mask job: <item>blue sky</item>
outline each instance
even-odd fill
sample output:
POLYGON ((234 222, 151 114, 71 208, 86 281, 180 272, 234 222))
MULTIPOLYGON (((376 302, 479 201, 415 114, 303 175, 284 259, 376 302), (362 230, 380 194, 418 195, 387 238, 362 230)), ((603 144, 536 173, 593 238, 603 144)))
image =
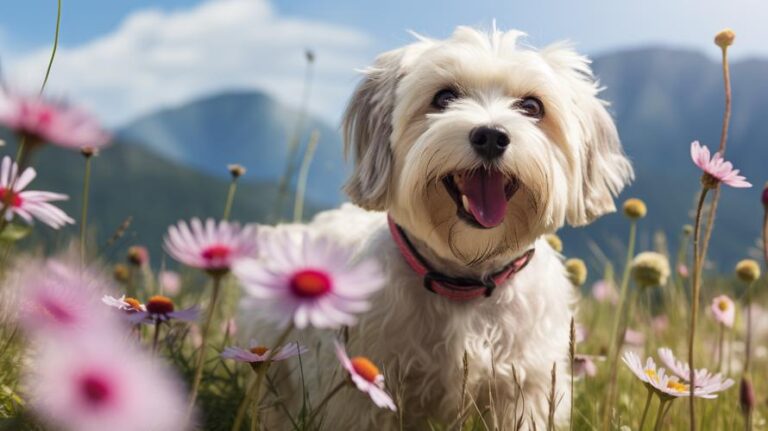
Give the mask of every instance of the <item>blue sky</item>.
MULTIPOLYGON (((446 37, 456 25, 465 24, 488 27, 495 17, 500 28, 516 28, 528 32, 531 44, 542 45, 561 39, 571 39, 580 51, 593 55, 630 47, 661 44, 698 50, 714 58, 718 53, 711 40, 716 31, 728 25, 737 31, 737 42, 732 51, 734 58, 768 57, 768 3, 761 0, 676 0, 614 1, 424 0, 355 1, 241 0, 64 0, 61 37, 62 49, 54 69, 51 91, 74 99, 102 115, 109 124, 118 124, 159 107, 178 104, 201 95, 230 88, 261 88, 288 105, 295 104, 300 96, 303 47, 312 47, 318 51, 318 70, 312 110, 330 121, 336 120, 355 81, 354 68, 366 65, 378 52, 410 42, 407 28, 434 37, 446 37)), ((56 0, 5 1, 0 7, 0 56, 6 76, 15 85, 34 87, 39 80, 52 37, 56 0)))

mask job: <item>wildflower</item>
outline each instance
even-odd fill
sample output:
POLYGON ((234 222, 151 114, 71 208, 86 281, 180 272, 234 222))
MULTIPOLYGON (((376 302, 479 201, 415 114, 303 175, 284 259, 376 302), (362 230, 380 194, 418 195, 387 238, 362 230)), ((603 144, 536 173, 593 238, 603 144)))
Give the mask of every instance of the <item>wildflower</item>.
POLYGON ((13 130, 17 133, 26 137, 28 143, 32 145, 48 143, 67 148, 76 149, 81 149, 85 147, 96 149, 103 147, 109 143, 111 137, 92 117, 80 109, 49 101, 36 96, 31 97, 5 93, 4 97, 0 97, 0 125, 13 130))
POLYGON ((739 175, 739 170, 733 168, 733 165, 723 159, 719 152, 714 154, 710 160, 710 150, 705 146, 701 146, 698 141, 694 141, 691 145, 691 156, 695 164, 704 171, 702 178, 702 183, 705 188, 714 188, 721 182, 729 186, 737 188, 747 188, 753 186, 745 180, 745 177, 739 175))
POLYGON ((75 266, 71 266, 63 261, 51 259, 47 261, 34 260, 23 264, 16 274, 11 275, 9 289, 16 294, 15 298, 5 305, 18 309, 18 320, 22 327, 28 331, 37 334, 46 334, 59 336, 63 333, 70 334, 89 328, 108 326, 115 321, 99 300, 109 284, 91 271, 75 266))
POLYGON ((598 302, 603 303, 607 301, 613 304, 616 304, 619 298, 617 292, 613 286, 613 284, 605 280, 601 280, 593 284, 591 291, 592 295, 598 302))
POLYGON ((382 287, 384 279, 377 264, 371 260, 363 260, 352 264, 352 251, 326 238, 310 236, 308 231, 299 232, 283 230, 275 230, 262 236, 260 244, 269 260, 265 262, 249 259, 243 260, 235 265, 234 272, 242 284, 247 297, 243 304, 258 307, 284 327, 292 322, 297 328, 302 329, 310 325, 320 328, 336 328, 342 325, 353 325, 356 321, 355 314, 366 311, 371 306, 367 298, 382 287))
POLYGON ((554 234, 547 234, 544 238, 549 245, 552 249, 561 254, 563 249, 563 245, 562 241, 559 236, 558 236, 554 234))
POLYGON ((625 334, 624 340, 627 344, 635 346, 643 346, 645 342, 646 338, 645 334, 639 331, 634 330, 627 328, 625 334))
POLYGON ((745 414, 749 414, 754 409, 755 405, 755 396, 753 387, 750 381, 746 377, 742 377, 740 384, 740 397, 739 395, 740 406, 742 410, 745 414))
POLYGON ((181 286, 181 278, 179 274, 173 271, 161 271, 158 276, 159 284, 164 294, 173 296, 179 293, 181 286))
POLYGON ((586 281, 588 273, 587 272, 587 268, 583 260, 577 258, 568 259, 565 263, 565 267, 568 275, 568 277, 572 284, 577 287, 583 285, 586 281))
MULTIPOLYGON (((662 399, 667 399, 690 396, 690 386, 680 381, 678 377, 667 375, 665 368, 658 368, 652 358, 648 357, 644 366, 639 357, 633 351, 626 351, 622 359, 635 376, 662 399)), ((694 390, 694 396, 702 398, 716 398, 713 388, 697 386, 694 390)))
MULTIPOLYGON (((717 392, 730 388, 734 383, 733 379, 726 378, 720 373, 714 374, 704 368, 695 370, 694 375, 694 382, 697 388, 701 387, 710 392, 717 392)), ((690 381, 690 369, 689 365, 676 359, 671 349, 667 348, 660 348, 658 351, 659 356, 666 367, 674 374, 685 381, 690 381)))
POLYGON ((597 366, 594 361, 592 356, 588 355, 577 354, 574 358, 574 377, 594 377, 597 373, 597 366))
POLYGON ((689 236, 692 235, 693 231, 693 226, 689 224, 687 224, 683 226, 683 233, 685 236, 689 236))
POLYGON ((146 312, 146 306, 134 298, 124 296, 123 294, 119 299, 109 295, 104 295, 102 298, 102 302, 107 305, 111 307, 116 308, 121 311, 131 314, 138 312, 146 312))
POLYGON ((716 45, 724 49, 732 45, 735 39, 735 33, 731 28, 726 28, 717 33, 714 40, 716 45))
POLYGON ((60 209, 50 204, 49 202, 68 200, 68 196, 63 194, 41 191, 22 191, 37 176, 34 168, 26 168, 17 178, 18 168, 17 164, 12 162, 10 157, 5 156, 0 167, 0 208, 5 208, 5 219, 10 222, 16 214, 30 225, 35 218, 57 230, 67 224, 73 224, 74 220, 60 209))
POLYGON ((126 265, 122 264, 116 264, 113 268, 113 275, 116 281, 123 283, 130 280, 130 269, 126 265))
POLYGON ((228 336, 232 336, 236 335, 238 329, 235 318, 230 318, 221 323, 221 331, 228 336))
POLYGON ((760 275, 760 267, 758 263, 754 260, 750 259, 745 259, 738 262, 735 268, 736 276, 741 280, 747 283, 751 283, 759 279, 760 275))
POLYGON ((143 266, 148 263, 149 258, 149 254, 146 247, 140 246, 131 246, 128 250, 127 255, 128 261, 132 264, 139 267, 143 266))
POLYGON ((241 165, 237 164, 229 164, 227 167, 230 173, 233 178, 234 179, 238 178, 246 173, 246 168, 241 165))
POLYGON ((733 327, 735 316, 735 305, 729 297, 725 295, 721 295, 714 298, 712 302, 711 309, 713 316, 717 322, 722 324, 729 328, 733 327))
POLYGON ((28 390, 27 399, 32 409, 44 420, 57 428, 72 431, 123 431, 146 430, 181 431, 188 429, 185 396, 180 384, 172 375, 170 371, 119 337, 109 332, 91 331, 88 336, 81 336, 70 339, 53 340, 41 346, 24 378, 24 384, 28 390))
MULTIPOLYGON (((272 352, 269 348, 259 344, 256 340, 251 340, 248 349, 237 347, 226 347, 220 356, 225 359, 232 359, 237 361, 250 363, 252 364, 265 362, 269 357, 272 352)), ((289 343, 277 349, 269 361, 281 361, 291 357, 306 353, 307 348, 296 343, 289 343)))
POLYGON ((186 265, 205 270, 211 275, 218 276, 228 273, 235 260, 253 255, 256 251, 255 226, 249 225, 241 228, 239 224, 222 221, 217 224, 213 219, 207 219, 204 225, 198 218, 193 218, 189 225, 183 221, 169 228, 164 244, 166 251, 176 260, 186 265))
POLYGON ((647 208, 645 203, 640 199, 634 198, 630 198, 624 202, 623 209, 625 215, 632 220, 636 220, 644 217, 647 213, 647 208))
POLYGON ((165 296, 157 295, 149 298, 144 307, 144 310, 132 314, 129 319, 134 323, 161 323, 173 319, 191 322, 197 319, 199 312, 197 308, 193 307, 179 311, 175 311, 175 306, 172 300, 165 296))
POLYGON ((660 253, 652 252, 644 252, 636 255, 631 264, 631 273, 637 284, 642 287, 659 286, 665 285, 670 273, 669 263, 666 257, 660 253))
POLYGON ((669 318, 665 315, 654 316, 652 320, 651 325, 654 331, 658 333, 664 332, 669 326, 669 318))
POLYGON ((384 377, 374 363, 367 358, 360 356, 349 358, 343 346, 337 341, 335 341, 336 353, 338 359, 344 368, 349 374, 352 381, 359 390, 369 395, 374 403, 381 408, 387 408, 396 412, 396 407, 390 395, 387 394, 384 389, 384 377))
POLYGON ((681 278, 687 278, 689 275, 689 271, 687 265, 680 263, 677 267, 677 271, 681 278))

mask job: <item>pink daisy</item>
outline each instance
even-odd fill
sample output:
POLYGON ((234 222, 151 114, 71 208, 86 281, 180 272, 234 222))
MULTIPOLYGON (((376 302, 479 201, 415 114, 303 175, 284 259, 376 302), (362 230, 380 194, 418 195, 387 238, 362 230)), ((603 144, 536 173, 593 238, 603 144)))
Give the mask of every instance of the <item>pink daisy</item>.
POLYGON ((737 188, 747 188, 752 186, 744 177, 739 175, 739 170, 733 168, 732 163, 725 161, 719 152, 710 158, 710 150, 705 146, 701 146, 697 140, 691 143, 691 156, 695 164, 704 171, 704 179, 706 179, 706 186, 712 188, 721 182, 729 186, 737 188))
POLYGON ((45 421, 59 429, 74 431, 133 431, 137 430, 156 431, 181 431, 189 429, 186 396, 180 384, 169 369, 164 368, 161 361, 155 361, 117 334, 107 331, 96 330, 67 339, 52 340, 41 346, 34 356, 24 377, 24 386, 27 390, 26 398, 31 408, 45 421))
POLYGON ((173 319, 190 322, 197 320, 200 311, 195 307, 188 308, 180 311, 176 311, 173 301, 168 297, 160 295, 156 295, 149 298, 144 307, 144 311, 138 311, 130 315, 129 320, 133 323, 162 323, 173 319))
POLYGON ((111 138, 95 119, 80 109, 48 101, 38 96, 29 97, 6 93, 4 97, 0 97, 0 125, 13 130, 17 133, 26 136, 29 144, 49 143, 68 148, 79 149, 87 148, 98 149, 108 144, 111 138))
MULTIPOLYGON (((594 357, 589 355, 577 354, 574 358, 574 368, 573 366, 574 373, 574 377, 594 377, 597 373, 597 366, 595 362, 594 357)), ((604 360, 604 357, 599 359, 604 360)))
POLYGON ((5 219, 10 222, 16 214, 30 225, 35 218, 57 230, 67 224, 73 224, 74 220, 60 209, 50 204, 49 202, 68 200, 68 195, 42 191, 22 191, 37 176, 34 168, 28 167, 17 177, 18 169, 17 164, 12 162, 10 157, 4 156, 0 168, 0 209, 8 205, 5 211, 5 219))
POLYGON ((724 325, 729 328, 732 328, 735 320, 735 304, 727 295, 720 295, 713 299, 710 309, 715 320, 719 323, 724 325))
POLYGON ((164 246, 167 252, 176 260, 186 265, 204 270, 214 275, 222 275, 228 272, 236 260, 254 255, 257 249, 256 228, 252 225, 247 225, 241 228, 239 224, 221 221, 217 224, 213 219, 207 219, 204 225, 198 218, 193 218, 189 224, 183 221, 178 222, 176 226, 171 226, 165 239, 164 246))
POLYGON ((41 261, 35 260, 25 264, 9 278, 10 290, 14 292, 15 297, 8 305, 18 310, 18 320, 22 327, 31 333, 59 336, 63 333, 69 334, 92 328, 107 326, 117 322, 99 300, 110 283, 88 270, 56 260, 41 261))
POLYGON ((602 303, 608 301, 613 304, 616 304, 619 298, 617 293, 615 289, 612 284, 604 280, 601 280, 593 284, 591 292, 592 292, 592 295, 597 301, 602 303))
POLYGON ((337 341, 335 341, 335 346, 337 358, 348 373, 352 381, 359 390, 369 395, 373 402, 380 408, 386 408, 396 412, 396 407, 392 398, 384 389, 384 377, 376 366, 367 358, 360 356, 349 358, 343 346, 337 341))
MULTIPOLYGON (((718 373, 714 374, 704 368, 695 370, 695 383, 696 387, 701 387, 709 390, 712 392, 718 392, 727 389, 733 385, 734 381, 729 378, 725 378, 722 374, 718 373)), ((660 358, 666 367, 674 374, 685 381, 689 381, 690 377, 690 368, 688 364, 678 360, 670 348, 659 348, 658 353, 660 358)))
POLYGON ((629 344, 629 345, 641 347, 645 344, 646 338, 645 334, 639 331, 634 330, 627 327, 625 334, 625 343, 629 344))
POLYGON ((163 293, 167 295, 173 296, 179 293, 181 286, 181 276, 177 273, 173 271, 161 271, 158 276, 158 281, 163 293))
MULTIPOLYGON (((272 352, 269 348, 259 344, 256 340, 251 340, 248 349, 237 347, 226 347, 220 356, 225 359, 231 359, 242 362, 251 363, 251 364, 265 362, 272 352)), ((298 343, 289 343, 277 349, 277 351, 271 359, 271 361, 281 361, 307 352, 306 347, 298 345, 298 343)))
POLYGON ((368 310, 370 306, 368 297, 383 286, 383 278, 377 264, 370 259, 352 263, 352 251, 324 237, 312 237, 308 231, 297 232, 279 229, 260 234, 260 247, 263 252, 264 260, 247 259, 237 263, 233 271, 242 284, 245 292, 244 305, 260 310, 268 317, 285 327, 291 322, 301 330, 309 325, 320 328, 335 328, 356 323, 355 314, 368 310))

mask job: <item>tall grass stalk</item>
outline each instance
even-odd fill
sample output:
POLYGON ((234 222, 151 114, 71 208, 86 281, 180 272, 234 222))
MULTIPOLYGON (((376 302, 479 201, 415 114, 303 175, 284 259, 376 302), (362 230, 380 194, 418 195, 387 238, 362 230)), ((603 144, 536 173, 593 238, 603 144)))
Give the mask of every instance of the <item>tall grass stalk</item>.
POLYGON ((293 221, 297 223, 302 221, 306 189, 308 180, 309 170, 312 161, 319 141, 319 132, 315 129, 311 134, 309 142, 302 161, 297 181, 297 187, 295 197, 293 217, 293 221))
POLYGON ((94 154, 93 150, 83 148, 82 153, 85 158, 84 179, 82 193, 82 200, 80 226, 80 245, 81 263, 85 265, 87 254, 87 246, 86 242, 87 230, 87 221, 89 198, 91 167, 92 159, 94 154))
POLYGON ((228 189, 222 220, 226 221, 230 217, 235 195, 237 186, 238 177, 233 176, 228 189))
POLYGON ((202 328, 201 339, 201 344, 196 357, 193 383, 191 391, 189 407, 191 413, 197 398, 202 377, 210 329, 211 325, 218 301, 221 285, 223 275, 212 275, 213 283, 213 290, 206 314, 205 320, 202 328))

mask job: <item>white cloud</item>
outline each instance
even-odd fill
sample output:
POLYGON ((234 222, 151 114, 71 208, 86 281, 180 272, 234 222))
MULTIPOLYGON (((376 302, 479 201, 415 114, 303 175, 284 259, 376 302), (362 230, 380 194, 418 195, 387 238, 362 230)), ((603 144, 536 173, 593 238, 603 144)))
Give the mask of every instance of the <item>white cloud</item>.
MULTIPOLYGON (((227 89, 248 88, 262 89, 288 105, 298 106, 300 100, 305 69, 304 50, 309 47, 316 52, 315 77, 310 109, 328 120, 337 121, 355 78, 354 68, 364 66, 369 57, 371 38, 361 31, 330 24, 276 15, 267 0, 209 0, 192 8, 170 12, 148 9, 133 12, 112 32, 85 44, 59 49, 49 85, 51 94, 62 94, 94 111, 108 124, 117 125, 143 113, 162 107, 182 103, 193 98, 227 89)), ((42 49, 10 60, 6 70, 11 83, 34 89, 42 80, 50 51, 42 49)))

